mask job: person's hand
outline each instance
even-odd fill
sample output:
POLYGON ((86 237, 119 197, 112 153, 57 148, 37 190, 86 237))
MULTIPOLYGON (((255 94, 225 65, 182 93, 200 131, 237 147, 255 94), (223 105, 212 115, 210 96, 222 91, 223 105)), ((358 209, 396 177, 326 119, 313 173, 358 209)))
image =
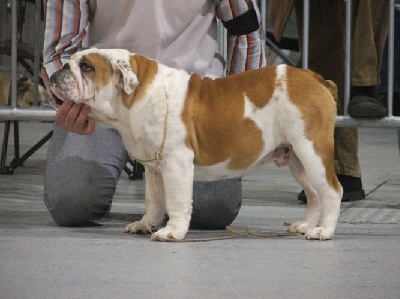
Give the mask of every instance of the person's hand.
POLYGON ((56 114, 56 123, 61 126, 65 129, 71 132, 83 135, 89 135, 94 131, 95 127, 95 120, 88 118, 88 114, 90 110, 89 106, 80 103, 78 104, 68 100, 65 100, 58 110, 56 114))

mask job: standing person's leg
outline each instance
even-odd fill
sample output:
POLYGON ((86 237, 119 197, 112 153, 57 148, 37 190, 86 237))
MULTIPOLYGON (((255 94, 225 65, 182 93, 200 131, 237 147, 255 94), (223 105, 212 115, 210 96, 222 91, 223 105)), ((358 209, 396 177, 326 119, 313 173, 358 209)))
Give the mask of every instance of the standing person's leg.
POLYGON ((119 176, 127 160, 127 155, 118 132, 113 129, 107 129, 97 126, 94 132, 90 135, 80 135, 68 132, 55 124, 53 128, 53 136, 50 142, 47 157, 44 191, 44 199, 47 207, 55 222, 62 226, 77 226, 90 224, 92 220, 99 220, 109 211, 119 176))
MULTIPOLYGON (((345 50, 344 46, 345 36, 345 21, 346 5, 344 1, 340 0, 321 0, 317 1, 310 1, 310 21, 309 28, 310 32, 309 53, 309 68, 314 71, 320 74, 326 79, 332 80, 337 84, 338 90, 338 114, 343 114, 344 94, 344 74, 345 50)), ((364 198, 364 191, 362 190, 361 173, 358 157, 358 136, 356 128, 335 128, 335 169, 339 179, 344 189, 343 200, 356 200, 364 198)), ((303 1, 296 1, 296 13, 300 39, 302 35, 303 19, 303 1)), ((306 199, 304 192, 299 194, 299 200, 305 201, 306 199)))
MULTIPOLYGON (((393 80, 394 85, 393 104, 393 115, 400 116, 400 6, 395 6, 394 41, 394 76, 393 80)), ((382 66, 380 72, 380 76, 381 82, 379 88, 380 95, 384 102, 387 102, 388 92, 388 65, 389 55, 388 51, 389 49, 388 40, 387 40, 384 48, 382 60, 382 66)))
POLYGON ((353 15, 354 21, 352 71, 352 85, 357 86, 377 86, 380 82, 380 72, 382 60, 383 49, 387 38, 388 32, 389 6, 389 1, 385 0, 359 0, 354 3, 359 5, 354 7, 354 11, 353 15))
POLYGON ((382 60, 383 49, 388 33, 389 1, 385 0, 359 0, 354 2, 353 9, 353 37, 352 60, 352 97, 349 104, 349 115, 356 117, 383 117, 387 115, 387 110, 384 103, 376 96, 376 88, 380 82, 380 72, 382 60))

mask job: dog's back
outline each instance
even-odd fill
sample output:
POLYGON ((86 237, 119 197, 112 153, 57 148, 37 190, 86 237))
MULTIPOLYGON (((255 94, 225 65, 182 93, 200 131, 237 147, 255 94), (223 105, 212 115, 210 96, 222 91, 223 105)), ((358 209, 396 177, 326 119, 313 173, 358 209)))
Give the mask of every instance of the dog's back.
POLYGON ((300 139, 305 134, 298 131, 302 127, 312 128, 316 123, 324 130, 317 130, 323 134, 333 134, 334 121, 336 114, 336 105, 333 94, 336 88, 335 84, 331 81, 325 81, 318 75, 311 71, 294 68, 284 65, 267 67, 262 69, 249 71, 220 79, 201 78, 196 75, 192 75, 190 80, 183 117, 188 133, 187 141, 195 153, 195 165, 200 166, 211 166, 224 161, 229 161, 229 169, 237 171, 244 170, 265 160, 266 156, 277 147, 292 143, 288 139, 289 135, 298 135, 300 139))

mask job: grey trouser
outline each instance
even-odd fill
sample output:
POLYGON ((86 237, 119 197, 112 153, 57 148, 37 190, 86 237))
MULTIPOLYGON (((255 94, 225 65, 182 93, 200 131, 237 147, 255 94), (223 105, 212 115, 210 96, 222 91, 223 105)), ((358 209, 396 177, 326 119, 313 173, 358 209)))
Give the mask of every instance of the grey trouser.
MULTIPOLYGON (((51 215, 56 223, 61 226, 75 226, 88 225, 94 220, 99 220, 110 210, 118 179, 127 161, 128 157, 121 140, 119 133, 113 129, 107 129, 97 126, 94 132, 88 136, 78 135, 67 131, 55 124, 53 128, 53 135, 48 148, 44 188, 44 201, 51 215)), ((222 229, 233 221, 238 213, 241 205, 242 195, 241 183, 239 179, 210 182, 195 182, 192 220, 191 224, 195 227, 213 229, 222 229)))
MULTIPOLYGON (((339 114, 343 113, 344 92, 345 30, 345 16, 346 2, 342 0, 319 0, 310 2, 310 23, 309 68, 319 73, 326 79, 332 80, 338 85, 339 105, 339 114)), ((388 0, 354 0, 352 12, 353 27, 352 69, 352 85, 359 86, 373 86, 379 84, 379 73, 383 49, 388 30, 388 0)), ((358 157, 358 137, 356 128, 335 128, 335 166, 337 174, 361 177, 361 172, 358 157)), ((303 18, 302 20, 303 1, 296 1, 296 13, 300 38, 302 35, 303 18)))

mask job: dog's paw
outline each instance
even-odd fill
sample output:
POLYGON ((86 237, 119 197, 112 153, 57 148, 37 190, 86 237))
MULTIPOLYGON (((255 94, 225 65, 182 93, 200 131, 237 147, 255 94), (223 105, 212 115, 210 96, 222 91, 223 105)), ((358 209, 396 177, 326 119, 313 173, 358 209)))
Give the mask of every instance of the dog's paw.
POLYGON ((166 227, 161 229, 152 235, 151 239, 154 240, 160 241, 167 240, 175 240, 179 241, 184 239, 186 234, 187 230, 173 228, 173 227, 168 226, 166 227))
POLYGON ((315 227, 315 225, 313 226, 307 221, 306 221, 302 220, 304 221, 299 221, 294 223, 289 226, 288 231, 288 232, 293 233, 299 233, 304 234, 311 230, 311 229, 315 227))
POLYGON ((332 238, 334 234, 334 230, 333 228, 321 227, 316 227, 306 232, 305 237, 306 239, 311 240, 328 240, 332 239, 332 238))
POLYGON ((135 234, 140 233, 148 233, 150 232, 149 229, 153 232, 157 230, 157 227, 153 225, 149 227, 141 221, 136 221, 130 224, 125 227, 124 232, 129 233, 135 234))

